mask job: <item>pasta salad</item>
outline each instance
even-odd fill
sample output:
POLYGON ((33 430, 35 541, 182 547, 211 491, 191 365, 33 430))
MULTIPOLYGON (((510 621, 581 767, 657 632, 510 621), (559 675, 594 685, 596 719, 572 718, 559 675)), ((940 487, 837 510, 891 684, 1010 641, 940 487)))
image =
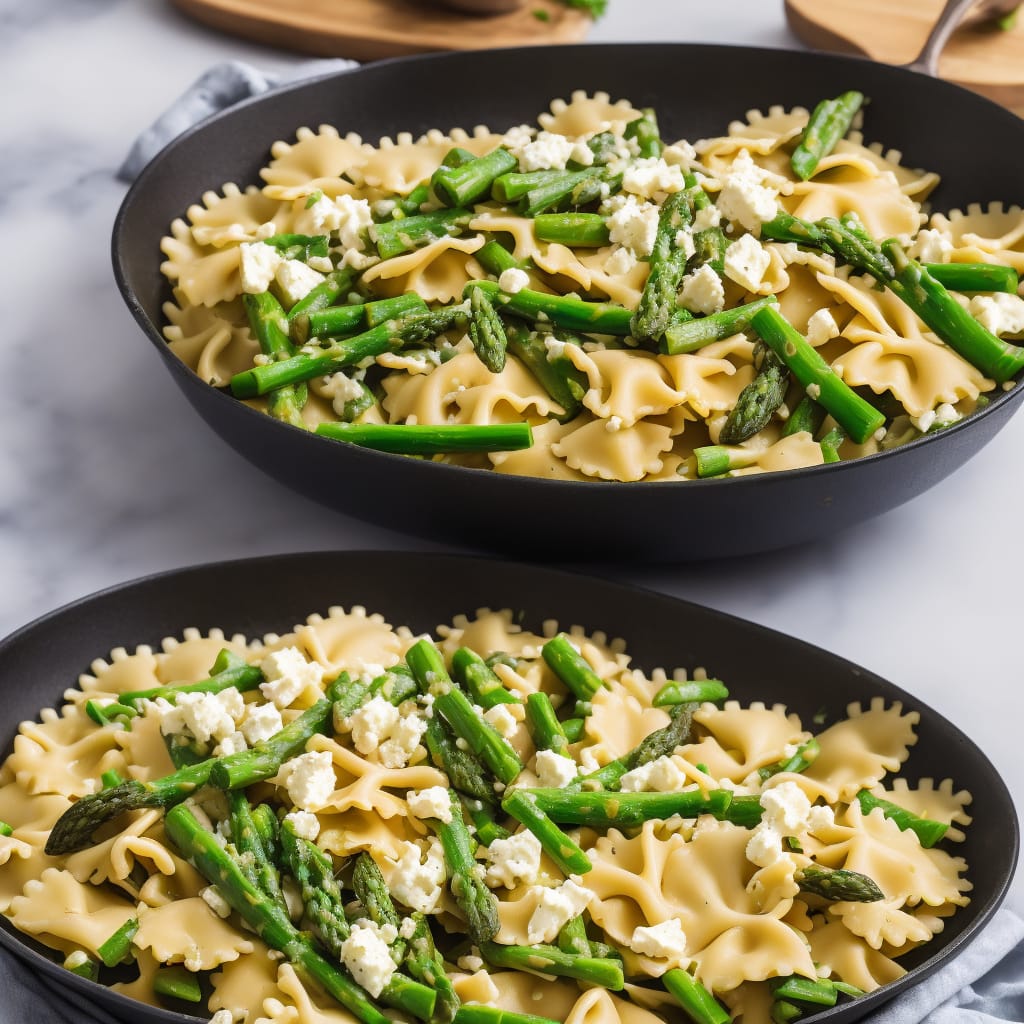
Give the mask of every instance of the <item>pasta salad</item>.
POLYGON ((946 781, 909 783, 897 776, 916 738, 917 713, 879 698, 849 706, 845 720, 807 723, 778 703, 741 704, 703 670, 645 673, 633 665, 622 641, 549 622, 541 635, 521 629, 511 612, 483 610, 438 628, 435 641, 355 607, 311 616, 289 633, 256 639, 187 630, 182 638, 97 660, 59 707, 23 724, 0 775, 0 908, 14 926, 57 952, 66 967, 133 998, 233 1024, 410 1020, 464 1024, 659 1024, 686 1016, 701 1022, 792 1020, 883 986, 904 974, 899 958, 942 930, 944 919, 969 901, 965 862, 947 844, 963 840, 970 795, 946 781))
POLYGON ((950 426, 979 408, 1024 367, 1024 301, 1017 292, 1024 261, 1024 213, 998 204, 930 215, 926 204, 939 176, 905 165, 900 153, 865 143, 859 127, 864 97, 854 91, 807 109, 752 111, 717 138, 663 142, 655 111, 583 92, 553 103, 534 125, 385 138, 375 146, 326 124, 273 144, 259 186, 226 185, 190 208, 161 242, 174 300, 165 304, 168 346, 204 380, 286 423, 330 439, 507 474, 576 481, 681 481, 807 467, 870 454, 950 426))

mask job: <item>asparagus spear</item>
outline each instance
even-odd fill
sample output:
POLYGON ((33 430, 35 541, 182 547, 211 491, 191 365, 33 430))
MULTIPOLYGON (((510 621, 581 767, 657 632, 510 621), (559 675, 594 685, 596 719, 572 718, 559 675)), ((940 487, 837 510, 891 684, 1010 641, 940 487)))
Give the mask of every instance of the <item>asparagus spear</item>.
POLYGON ((416 215, 422 212, 422 206, 430 200, 430 187, 426 184, 421 184, 412 190, 407 196, 395 198, 393 207, 390 212, 390 219, 396 219, 416 215))
POLYGON ((846 439, 846 436, 843 430, 837 426, 828 431, 819 441, 823 457, 824 463, 832 463, 840 461, 839 448, 846 439))
MULTIPOLYGON (((392 926, 397 933, 401 927, 401 918, 396 909, 384 878, 377 864, 369 854, 363 852, 357 857, 352 876, 352 886, 369 919, 380 927, 392 926)), ((402 965, 407 947, 406 940, 400 937, 391 944, 391 953, 397 965, 402 965)))
POLYGON ((421 912, 415 912, 411 915, 415 924, 415 929, 408 943, 404 961, 405 967, 413 977, 435 990, 437 998, 433 1020, 441 1024, 449 1024, 455 1017, 460 1005, 459 997, 445 971, 443 961, 435 946, 427 918, 421 912))
POLYGON ((582 737, 585 727, 585 719, 582 717, 576 717, 564 720, 561 724, 567 740, 571 743, 578 742, 582 737))
POLYGON ((418 691, 418 686, 415 679, 406 665, 397 664, 372 680, 370 686, 370 696, 380 695, 393 704, 397 706, 417 695, 418 691))
POLYGON ((829 979, 811 979, 793 975, 785 978, 776 979, 772 986, 773 997, 777 1000, 795 1000, 817 1006, 834 1006, 839 995, 829 979))
POLYGON ((455 789, 487 807, 493 807, 496 802, 494 789, 486 777, 483 765, 470 751, 461 749, 457 744, 455 735, 440 715, 432 715, 428 722, 424 738, 425 744, 434 764, 447 775, 450 783, 455 789))
POLYGON ((486 293, 480 289, 474 289, 470 294, 470 337, 475 350, 482 363, 493 373, 500 373, 504 368, 506 357, 507 339, 503 323, 486 293))
POLYGON ((281 846, 280 841, 280 824, 271 806, 267 804, 260 804, 252 810, 253 824, 260 841, 271 863, 275 865, 280 863, 281 846))
POLYGON ((605 683, 584 658, 567 634, 560 633, 542 646, 542 656, 547 664, 561 681, 579 700, 588 701, 598 692, 605 687, 605 683))
POLYGON ((706 795, 698 790, 667 793, 648 792, 626 793, 599 791, 590 792, 558 789, 533 789, 521 791, 531 794, 536 800, 537 807, 545 812, 553 821, 564 824, 582 825, 601 830, 612 828, 632 828, 650 819, 667 818, 677 814, 692 818, 704 813, 719 815, 725 812, 733 796, 729 790, 711 790, 706 795))
POLYGON ((407 455, 430 455, 457 452, 482 452, 523 450, 532 447, 532 431, 529 424, 524 422, 481 424, 450 424, 437 426, 428 424, 382 424, 335 422, 326 422, 318 425, 315 432, 320 436, 384 452, 407 455))
POLYGON ((864 874, 844 869, 830 869, 819 866, 807 866, 797 871, 794 876, 801 891, 814 894, 833 901, 875 902, 884 899, 884 894, 875 881, 864 874))
POLYGON ((817 352, 792 326, 776 308, 764 308, 755 314, 751 320, 752 327, 789 369, 797 380, 836 420, 856 443, 863 443, 885 423, 884 415, 850 389, 817 352))
POLYGON ((558 170, 537 170, 539 171, 522 172, 512 171, 499 176, 492 184, 492 195, 495 200, 504 204, 513 203, 524 198, 530 191, 539 187, 559 182, 564 179, 566 172, 558 170))
POLYGON ((314 257, 325 258, 329 253, 329 239, 327 235, 318 235, 314 236, 292 233, 283 233, 263 239, 264 243, 271 246, 285 259, 305 262, 314 257))
POLYGON ((153 978, 153 990, 156 995, 191 1003, 199 1003, 204 998, 198 976, 181 965, 172 965, 159 968, 153 978))
POLYGON ((534 230, 538 240, 578 247, 599 247, 609 244, 610 236, 606 220, 602 215, 591 213, 557 213, 553 214, 540 214, 534 218, 534 230))
POLYGON ((817 740, 813 737, 805 743, 800 745, 791 757, 783 759, 775 763, 758 769, 758 773, 761 779, 767 779, 784 772, 803 772, 814 762, 820 752, 820 747, 817 740))
POLYGON ((467 647, 461 647, 452 656, 452 673, 456 679, 469 693, 475 703, 485 709, 501 704, 517 704, 522 702, 502 685, 501 681, 484 659, 467 647))
POLYGON ((209 677, 192 683, 170 685, 122 693, 118 699, 119 703, 129 705, 134 711, 137 703, 143 700, 154 700, 162 698, 173 704, 178 696, 184 693, 207 693, 214 694, 230 688, 235 688, 242 692, 254 689, 265 679, 259 667, 249 665, 241 658, 225 648, 219 654, 213 666, 209 677))
POLYGON ((747 304, 699 318, 681 319, 674 320, 666 329, 661 345, 663 351, 670 355, 693 352, 713 342, 730 337, 747 329, 751 324, 751 318, 758 312, 768 307, 777 306, 778 302, 774 296, 766 296, 747 304))
POLYGON ((631 312, 627 308, 611 303, 591 302, 568 296, 552 295, 527 289, 523 289, 513 294, 502 293, 496 283, 487 281, 472 281, 467 284, 465 295, 473 288, 483 288, 496 306, 516 316, 578 331, 625 336, 630 333, 631 312))
POLYGON ((108 967, 114 967, 124 962, 128 962, 134 959, 132 952, 132 942, 139 929, 140 925, 137 917, 130 917, 97 948, 97 953, 104 964, 108 967))
POLYGON ((697 474, 701 479, 718 477, 733 470, 753 465, 757 461, 759 453, 750 449, 735 448, 719 445, 709 445, 695 448, 693 452, 695 458, 697 474))
MULTIPOLYGON (((729 242, 720 226, 711 226, 694 232, 693 239, 695 251, 686 268, 687 272, 693 272, 703 265, 710 265, 721 277, 724 271, 725 253, 729 242)), ((713 203, 694 174, 688 173, 683 178, 692 201, 695 215, 700 211, 712 207, 713 203)))
POLYGON ((515 789, 502 801, 502 809, 517 820, 537 838, 545 852, 566 875, 584 874, 592 869, 592 863, 580 846, 555 825, 548 816, 540 809, 534 796, 523 789, 515 789))
POLYGON ((662 977, 662 983, 672 995, 695 1024, 729 1024, 730 1015, 704 986, 685 970, 676 968, 666 972, 662 977))
POLYGON ((527 269, 530 265, 528 260, 518 260, 495 239, 489 239, 473 256, 487 272, 498 277, 507 269, 527 269))
POLYGON ((774 413, 784 401, 789 381, 789 375, 784 363, 773 352, 759 344, 755 350, 755 356, 760 355, 760 366, 754 379, 744 387, 720 432, 719 439, 722 444, 731 445, 739 444, 753 436, 768 425, 774 413))
POLYGON ((442 165, 431 178, 431 184, 437 197, 448 207, 469 207, 487 196, 495 179, 517 168, 519 162, 507 149, 499 146, 488 154, 471 160, 456 167, 442 165))
POLYGON ((87 700, 84 707, 88 717, 98 725, 105 726, 114 722, 119 718, 131 719, 137 716, 138 712, 134 707, 117 702, 101 704, 94 700, 87 700))
POLYGON ((383 261, 424 246, 447 236, 455 236, 462 233, 474 216, 473 210, 457 207, 414 216, 409 216, 375 225, 371 230, 375 236, 377 251, 383 261))
MULTIPOLYGON (((582 408, 582 400, 589 386, 588 377, 576 368, 569 358, 563 354, 552 357, 552 353, 539 335, 534 334, 524 325, 516 323, 505 323, 505 331, 509 350, 524 364, 554 401, 565 411, 557 420, 562 423, 569 422, 578 415, 582 408)), ((556 339, 561 340, 556 332, 556 339)))
POLYGON ((877 807, 882 808, 884 815, 895 822, 902 831, 911 830, 916 834, 923 847, 930 848, 943 838, 949 826, 937 820, 922 818, 892 802, 876 796, 866 789, 858 791, 857 798, 863 813, 867 814, 877 807))
POLYGON ((297 344, 304 345, 311 339, 338 338, 350 335, 365 325, 366 303, 349 305, 331 306, 294 317, 291 322, 291 332, 297 344))
POLYGON ((804 396, 786 421, 781 432, 781 437, 787 437, 799 432, 807 432, 813 435, 820 429, 826 415, 825 409, 808 396, 804 396))
POLYGON ((614 991, 621 991, 624 986, 623 970, 621 964, 611 959, 599 959, 566 952, 556 946, 540 944, 530 946, 500 945, 491 941, 480 945, 481 956, 491 965, 516 970, 527 970, 560 977, 567 977, 614 991))
POLYGON ((228 793, 229 816, 232 840, 239 857, 239 864, 248 880, 262 892, 286 910, 286 906, 281 889, 277 869, 256 825, 248 799, 243 790, 235 790, 228 793))
POLYGON ((794 172, 800 179, 806 181, 813 175, 821 159, 831 153, 835 146, 849 131, 853 118, 864 102, 863 94, 856 91, 848 91, 836 98, 823 100, 815 108, 796 148, 791 157, 791 165, 794 172))
POLYGON ((552 208, 568 202, 573 205, 581 205, 589 199, 584 198, 580 191, 584 186, 605 180, 606 175, 600 170, 587 169, 580 171, 561 171, 558 176, 536 186, 528 191, 520 206, 521 213, 527 217, 533 218, 552 208))
POLYGON ((481 846, 489 846, 497 839, 507 839, 511 833, 495 821, 490 807, 482 801, 471 797, 462 797, 463 806, 472 823, 477 841, 481 846))
POLYGON ((537 750, 551 750, 564 756, 568 754, 569 741, 547 694, 541 691, 529 694, 525 703, 527 726, 537 750))
MULTIPOLYGON (((278 361, 289 358, 294 352, 288 335, 288 322, 284 311, 277 299, 269 291, 259 294, 243 294, 243 303, 251 328, 264 355, 278 361)), ((307 399, 307 391, 304 385, 295 386, 293 381, 268 392, 268 411, 272 417, 300 428, 305 427, 300 413, 307 399)))
POLYGON ((656 113, 652 108, 644 108, 641 117, 628 123, 623 132, 623 137, 628 140, 633 140, 637 146, 638 154, 641 158, 652 158, 660 156, 664 148, 661 139, 656 113))
POLYGON ((484 882, 482 867, 474 859, 472 838, 463 818, 461 804, 454 793, 450 793, 452 814, 450 823, 428 818, 428 824, 437 832, 442 846, 452 894, 467 919, 467 929, 470 939, 478 945, 493 938, 500 928, 496 899, 484 882))
POLYGON ((657 232, 649 263, 650 271, 636 311, 631 320, 631 333, 636 339, 657 341, 669 326, 672 314, 676 306, 676 296, 689 259, 686 249, 677 243, 677 238, 692 221, 691 201, 686 190, 672 194, 663 204, 660 211, 657 232))
POLYGON ((975 293, 998 292, 1017 294, 1020 282, 1018 273, 1013 267, 995 264, 977 263, 949 263, 945 264, 925 263, 924 268, 937 282, 949 290, 972 294, 975 293))
POLYGON ((559 949, 564 952, 590 958, 593 954, 590 941, 587 935, 586 924, 583 916, 579 915, 566 923, 559 932, 556 941, 559 949))
POLYGON ((293 339, 297 340, 294 331, 296 322, 313 313, 333 305, 340 296, 348 293, 354 282, 358 272, 349 265, 329 273, 322 282, 318 284, 302 299, 289 309, 287 316, 289 331, 293 339))
POLYGON ((763 810, 759 797, 755 795, 734 796, 727 807, 716 815, 721 820, 727 821, 745 828, 752 829, 762 820, 763 810))
POLYGON ((241 372, 231 377, 230 388, 237 398, 251 398, 268 393, 286 385, 324 376, 389 351, 397 351, 407 344, 433 337, 455 326, 465 326, 468 318, 462 306, 450 306, 424 313, 413 312, 352 337, 340 340, 315 354, 300 352, 290 358, 241 372))
POLYGON ((414 292, 407 292, 394 297, 369 302, 365 304, 365 322, 368 329, 373 328, 411 312, 425 313, 429 311, 428 306, 421 296, 414 292))
POLYGON ((652 701, 653 706, 661 707, 691 703, 716 702, 727 698, 730 692, 720 680, 712 679, 677 681, 668 682, 658 690, 652 701))

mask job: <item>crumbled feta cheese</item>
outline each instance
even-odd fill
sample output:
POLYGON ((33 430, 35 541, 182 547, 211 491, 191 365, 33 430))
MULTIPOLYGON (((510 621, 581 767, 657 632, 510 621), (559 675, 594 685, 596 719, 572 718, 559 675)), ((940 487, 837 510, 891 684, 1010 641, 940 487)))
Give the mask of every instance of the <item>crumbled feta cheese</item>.
POLYGON ((695 212, 692 228, 693 232, 697 232, 720 226, 721 221, 721 213, 716 205, 711 204, 695 212))
POLYGON ((425 851, 416 842, 403 842, 401 852, 397 861, 391 861, 394 869, 389 880, 389 887, 392 894, 399 902, 415 911, 430 913, 436 911, 441 894, 441 888, 447 878, 442 848, 439 841, 432 837, 425 851), (422 863, 420 858, 425 854, 422 863))
POLYGON ((544 339, 544 344, 547 351, 546 359, 549 363, 564 356, 567 343, 558 339, 553 336, 549 336, 544 339))
POLYGON ((297 808, 307 811, 319 810, 330 798, 335 789, 336 779, 331 754, 325 750, 305 753, 287 762, 282 766, 279 776, 288 792, 289 799, 297 808))
POLYGON ((515 153, 522 149, 531 142, 536 130, 528 125, 523 124, 510 129, 503 135, 503 145, 512 152, 515 153))
POLYGON ((770 255, 751 234, 745 234, 727 247, 724 260, 724 274, 749 292, 756 292, 761 285, 771 261, 770 255))
POLYGON ((785 781, 761 792, 759 802, 764 810, 762 819, 783 835, 795 835, 804 829, 811 804, 807 796, 796 782, 785 781))
POLYGON ((524 830, 505 839, 494 839, 487 849, 488 864, 485 877, 488 884, 494 887, 501 885, 509 889, 514 889, 518 881, 532 882, 536 879, 540 866, 542 847, 536 836, 531 832, 524 830))
POLYGON ((309 292, 325 280, 322 275, 299 260, 286 260, 276 269, 275 278, 279 286, 284 290, 291 304, 299 301, 307 296, 309 292))
POLYGON ((240 267, 242 291, 249 294, 259 294, 267 291, 278 269, 286 261, 272 245, 260 241, 240 244, 240 267))
POLYGON ((624 196, 624 201, 615 204, 615 208, 607 219, 610 241, 629 248, 638 257, 650 256, 656 238, 659 215, 659 208, 653 203, 638 201, 634 195, 624 196))
POLYGON ((160 698, 152 705, 160 717, 161 734, 172 735, 186 731, 202 744, 212 739, 220 742, 235 733, 237 721, 241 719, 245 704, 238 690, 232 687, 217 693, 188 692, 179 694, 174 705, 160 698))
POLYGON ((638 262, 632 250, 623 246, 617 246, 604 263, 604 272, 610 275, 625 275, 634 269, 638 262))
POLYGON ((345 404, 363 397, 363 387, 361 383, 341 372, 337 372, 325 378, 322 385, 323 396, 330 399, 335 413, 342 417, 345 413, 345 404))
POLYGON ((542 750, 537 753, 535 763, 536 772, 541 786, 547 788, 564 788, 577 777, 577 766, 574 760, 550 750, 542 750))
POLYGON ((304 655, 298 648, 288 647, 271 653, 262 661, 260 667, 266 679, 260 686, 261 692, 266 700, 271 701, 280 709, 288 707, 307 686, 320 687, 324 670, 318 663, 307 661, 304 655))
POLYGON ((623 423, 622 418, 616 415, 612 415, 605 422, 605 428, 607 432, 614 433, 622 429, 623 423))
POLYGON ((231 912, 231 907, 218 888, 213 884, 202 889, 199 894, 202 899, 218 917, 227 919, 231 912))
POLYGON ((630 949, 639 954, 652 957, 679 960, 685 955, 686 939, 679 919, 671 918, 661 923, 648 927, 640 926, 636 927, 629 941, 630 949))
POLYGON ((622 187, 624 191, 649 199, 667 194, 681 191, 685 186, 682 169, 677 165, 669 165, 663 158, 653 157, 636 160, 627 167, 623 175, 622 187))
POLYGON ((696 160, 696 152, 693 146, 686 140, 681 140, 663 148, 662 158, 667 164, 688 166, 696 160))
POLYGON ((489 708, 483 713, 483 717, 503 738, 507 739, 514 735, 517 729, 517 722, 506 704, 501 703, 489 708))
POLYGON ((575 144, 572 140, 556 133, 540 131, 535 138, 519 146, 509 147, 519 162, 519 171, 525 172, 548 169, 564 169, 568 161, 572 158, 575 144))
POLYGON ((501 290, 508 294, 515 294, 529 287, 530 279, 526 272, 516 267, 512 267, 503 271, 498 279, 498 285, 501 290))
POLYGON ((721 214, 729 220, 738 223, 749 232, 758 232, 763 223, 774 218, 777 212, 777 190, 765 184, 765 171, 755 164, 748 151, 744 148, 737 156, 725 177, 717 201, 721 214))
POLYGON ((427 727, 427 719, 416 714, 408 714, 401 718, 392 730, 390 736, 379 745, 378 753, 381 763, 388 768, 398 768, 406 766, 427 727))
POLYGON ((594 895, 592 891, 569 879, 556 888, 535 887, 530 891, 538 894, 538 903, 527 925, 527 941, 531 944, 540 942, 547 943, 554 941, 558 933, 565 924, 580 914, 589 904, 594 895))
POLYGON ((680 303, 692 313, 708 315, 724 309, 725 292, 723 284, 718 275, 709 264, 703 264, 699 269, 683 278, 680 294, 680 303))
POLYGON ((783 855, 781 834, 770 825, 762 823, 755 828, 747 844, 745 852, 747 860, 760 867, 770 867, 779 861, 783 855))
POLYGON ((806 333, 808 342, 814 347, 818 347, 839 336, 840 330, 830 309, 822 308, 812 314, 808 319, 806 333))
POLYGON ((692 232, 688 229, 681 229, 676 233, 675 240, 676 248, 682 252, 688 259, 694 255, 696 250, 692 232))
POLYGON ((227 1009, 221 1009, 216 1011, 210 1019, 209 1024, 234 1024, 234 1017, 233 1012, 227 1009))
POLYGON ((365 755, 375 751, 383 740, 390 736, 401 717, 399 709, 381 696, 376 695, 353 713, 348 720, 354 745, 359 752, 365 755))
POLYGON ((320 831, 320 822, 316 815, 308 811, 294 811, 285 815, 284 821, 290 823, 296 835, 311 842, 315 841, 320 831))
POLYGON ((240 752, 249 748, 243 732, 237 731, 222 739, 214 748, 212 752, 214 756, 226 756, 240 752))
POLYGON ((621 792, 642 792, 646 791, 671 792, 681 790, 686 783, 686 777, 669 756, 662 756, 652 761, 641 765, 625 774, 620 781, 621 792))
POLYGON ((831 828, 835 822, 835 815, 833 809, 825 804, 820 806, 812 806, 807 816, 806 823, 808 832, 815 833, 831 828))
POLYGON ((954 247, 952 237, 948 231, 925 229, 919 232, 908 252, 909 255, 923 263, 949 263, 954 247))
POLYGON ((457 961, 457 966, 461 969, 470 972, 475 972, 483 968, 484 962, 480 956, 471 954, 459 957, 457 961))
POLYGON ((961 415, 953 405, 949 403, 941 403, 935 410, 935 425, 942 427, 948 426, 962 419, 961 415))
POLYGON ((451 823, 452 819, 452 805, 448 790, 440 785, 417 791, 410 791, 406 798, 410 813, 418 819, 434 818, 446 824, 451 823))
POLYGON ((307 209, 303 210, 296 219, 296 232, 306 234, 315 235, 333 232, 338 232, 340 246, 347 251, 362 252, 365 248, 364 232, 373 224, 372 210, 367 199, 356 199, 349 195, 344 194, 332 199, 323 195, 307 209))
POLYGON ((820 384, 813 382, 805 388, 807 394, 811 399, 816 401, 820 398, 821 390, 820 384))
POLYGON ((270 702, 263 704, 251 704, 247 706, 246 716, 241 726, 241 730, 244 737, 251 745, 270 738, 283 728, 283 723, 280 711, 276 705, 270 702))
POLYGON ((408 940, 412 938, 415 933, 417 928, 417 924, 415 919, 411 917, 402 918, 398 933, 399 937, 408 940))
POLYGON ((360 922, 352 925, 349 935, 341 944, 341 960, 357 984, 361 985, 374 998, 378 998, 397 968, 388 945, 369 922, 360 922))
POLYGON ((969 310, 979 323, 993 334, 1000 337, 1004 335, 1017 335, 1024 332, 1024 300, 1018 296, 1006 293, 995 293, 990 295, 976 295, 970 299, 969 310))
POLYGON ((570 160, 584 167, 592 166, 594 159, 594 154, 585 141, 577 141, 573 145, 570 155, 570 160))

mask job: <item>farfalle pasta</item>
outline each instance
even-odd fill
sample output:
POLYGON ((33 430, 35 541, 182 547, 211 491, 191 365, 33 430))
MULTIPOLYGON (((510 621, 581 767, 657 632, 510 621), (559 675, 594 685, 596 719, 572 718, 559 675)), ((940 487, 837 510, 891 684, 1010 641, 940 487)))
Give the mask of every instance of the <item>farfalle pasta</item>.
POLYGON ((863 140, 857 92, 807 108, 752 110, 718 138, 664 143, 654 113, 601 93, 577 93, 540 114, 536 124, 385 137, 375 145, 328 125, 299 129, 294 140, 273 142, 261 186, 228 184, 191 207, 161 242, 174 299, 165 306, 167 343, 202 379, 292 425, 330 438, 479 469, 558 480, 671 482, 812 467, 888 449, 961 421, 1024 369, 1024 303, 1017 278, 1024 265, 1024 213, 1001 204, 931 215, 926 204, 940 177, 906 163, 900 152, 863 140))
POLYGON ((23 725, 0 774, 0 908, 14 926, 55 952, 68 968, 142 1001, 212 1017, 216 1024, 384 1021, 393 1013, 424 1021, 645 1024, 679 1019, 679 1006, 703 1005, 706 1019, 754 1022, 813 1013, 813 998, 849 999, 901 977, 900 956, 941 932, 946 918, 970 900, 965 861, 954 852, 970 822, 970 795, 947 780, 909 780, 899 775, 916 742, 917 713, 879 698, 848 706, 846 717, 822 727, 773 702, 740 703, 702 669, 645 672, 633 663, 622 640, 547 621, 539 633, 523 629, 512 611, 483 609, 438 626, 436 642, 357 606, 313 615, 286 632, 255 639, 189 630, 157 647, 119 648, 94 663, 60 706, 23 725))

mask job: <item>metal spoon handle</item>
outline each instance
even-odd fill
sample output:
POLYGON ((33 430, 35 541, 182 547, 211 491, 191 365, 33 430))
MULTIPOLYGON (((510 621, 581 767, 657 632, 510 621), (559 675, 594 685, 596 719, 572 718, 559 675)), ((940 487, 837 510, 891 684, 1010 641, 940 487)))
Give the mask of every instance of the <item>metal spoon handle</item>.
POLYGON ((946 44, 967 13, 975 4, 977 0, 947 0, 921 51, 915 60, 906 65, 907 68, 933 76, 937 75, 939 57, 946 44))

